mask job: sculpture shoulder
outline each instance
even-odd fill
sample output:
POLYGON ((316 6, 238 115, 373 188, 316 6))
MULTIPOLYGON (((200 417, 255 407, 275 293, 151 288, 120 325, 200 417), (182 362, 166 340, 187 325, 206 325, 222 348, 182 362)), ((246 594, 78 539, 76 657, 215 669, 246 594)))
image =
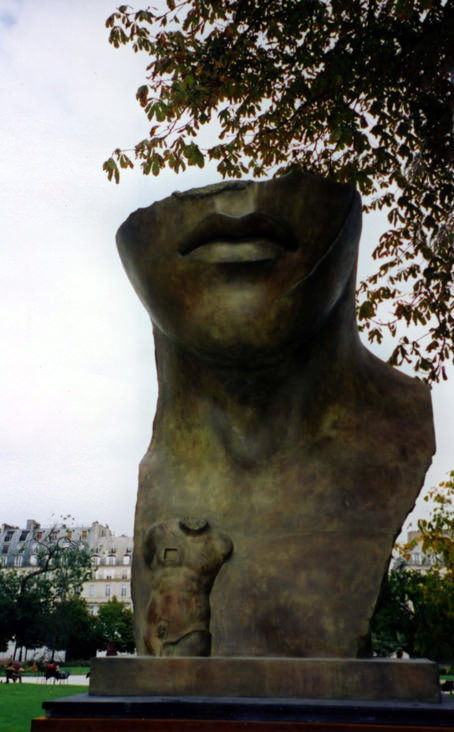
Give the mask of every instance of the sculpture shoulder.
POLYGON ((409 446, 425 445, 431 455, 435 450, 435 444, 430 386, 418 379, 407 375, 383 362, 364 348, 363 367, 361 377, 361 393, 360 398, 366 408, 374 411, 377 417, 377 426, 386 425, 398 443, 408 442, 409 446))

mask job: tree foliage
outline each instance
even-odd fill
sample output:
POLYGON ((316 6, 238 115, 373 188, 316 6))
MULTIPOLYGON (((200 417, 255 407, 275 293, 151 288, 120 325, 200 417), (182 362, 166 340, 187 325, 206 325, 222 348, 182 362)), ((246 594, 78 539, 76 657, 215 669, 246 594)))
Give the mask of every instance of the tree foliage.
POLYGON ((445 377, 444 362, 450 358, 454 337, 453 295, 454 227, 452 204, 454 197, 454 0, 218 0, 161 0, 160 9, 134 10, 123 4, 107 19, 111 43, 116 47, 126 44, 148 55, 147 80, 137 91, 137 98, 150 123, 149 136, 134 146, 133 155, 118 148, 103 165, 109 179, 119 180, 121 168, 133 167, 135 156, 145 174, 157 175, 166 167, 178 172, 190 165, 203 167, 206 160, 215 162, 222 177, 280 175, 295 167, 353 183, 365 197, 366 211, 385 209, 390 224, 373 253, 379 269, 359 286, 359 319, 371 342, 381 342, 386 328, 395 336, 398 323, 425 327, 425 338, 417 338, 411 329, 402 336, 390 359, 396 365, 412 361, 427 381, 445 377), (204 148, 199 136, 203 126, 216 135, 214 143, 204 148))
MULTIPOLYGON (((425 497, 426 502, 432 501, 434 506, 430 519, 422 519, 418 521, 418 529, 421 539, 421 547, 424 554, 431 556, 435 560, 434 565, 445 573, 454 575, 454 471, 451 471, 448 480, 441 482, 439 486, 431 489, 425 497)), ((408 545, 403 549, 408 551, 408 545)))
POLYGON ((7 642, 11 639, 15 640, 16 648, 34 648, 42 643, 44 638, 44 627, 49 613, 52 607, 52 598, 51 583, 49 579, 41 575, 35 575, 28 581, 24 583, 23 577, 14 569, 0 572, 0 639, 2 647, 6 649, 7 642))
POLYGON ((133 631, 133 613, 127 608, 114 596, 113 598, 99 608, 97 619, 99 624, 100 640, 99 648, 107 649, 109 643, 119 652, 124 652, 133 653, 135 646, 133 631))
POLYGON ((372 623, 372 649, 381 655, 387 655, 399 649, 404 650, 414 657, 424 657, 439 661, 450 661, 454 659, 454 578, 453 574, 443 575, 433 570, 423 573, 402 569, 391 572, 384 586, 372 623))
POLYGON ((454 470, 447 479, 429 491, 424 500, 433 504, 430 518, 418 520, 418 531, 412 539, 398 548, 401 559, 399 568, 391 572, 384 583, 372 624, 372 643, 374 651, 386 654, 401 648, 413 655, 424 656, 437 660, 454 660, 454 470), (405 565, 416 546, 420 549, 423 556, 422 562, 425 567, 423 572, 411 570, 405 565))
POLYGON ((371 624, 371 646, 374 653, 381 656, 389 656, 401 649, 411 654, 414 646, 413 615, 407 592, 409 575, 405 572, 399 571, 391 571, 384 582, 371 624))
POLYGON ((45 578, 36 576, 24 585, 21 577, 16 570, 8 570, 0 573, 0 647, 5 650, 10 639, 14 638, 17 647, 34 648, 42 642, 43 636, 43 629, 51 604, 50 582, 45 578))
POLYGON ((0 644, 4 649, 9 639, 15 639, 16 648, 34 648, 43 644, 49 644, 51 648, 57 648, 48 643, 54 629, 50 630, 49 624, 60 606, 80 594, 84 582, 92 576, 91 554, 87 546, 62 536, 54 540, 51 535, 43 541, 33 537, 23 551, 33 546, 36 565, 30 569, 3 569, 0 573, 0 644))
POLYGON ((88 659, 95 655, 97 649, 102 647, 102 640, 99 625, 96 618, 90 614, 86 600, 78 596, 73 596, 68 599, 58 603, 54 606, 52 611, 47 617, 47 621, 44 625, 44 641, 46 646, 54 651, 63 648, 66 652, 66 662, 81 659, 88 659))
POLYGON ((85 542, 75 542, 68 536, 61 536, 53 540, 52 533, 45 540, 31 539, 30 543, 34 545, 36 560, 36 569, 21 575, 21 584, 25 585, 35 578, 41 576, 48 578, 52 577, 50 588, 52 596, 55 600, 63 601, 71 596, 80 594, 84 583, 92 577, 92 554, 85 542))

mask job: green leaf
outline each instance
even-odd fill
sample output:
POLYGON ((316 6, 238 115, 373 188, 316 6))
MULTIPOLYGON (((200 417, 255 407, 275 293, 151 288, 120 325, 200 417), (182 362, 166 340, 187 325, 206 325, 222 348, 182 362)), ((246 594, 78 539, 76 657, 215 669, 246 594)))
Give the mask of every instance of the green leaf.
POLYGON ((361 304, 359 308, 358 315, 359 319, 362 320, 369 319, 373 317, 375 313, 375 309, 372 303, 368 299, 361 304))

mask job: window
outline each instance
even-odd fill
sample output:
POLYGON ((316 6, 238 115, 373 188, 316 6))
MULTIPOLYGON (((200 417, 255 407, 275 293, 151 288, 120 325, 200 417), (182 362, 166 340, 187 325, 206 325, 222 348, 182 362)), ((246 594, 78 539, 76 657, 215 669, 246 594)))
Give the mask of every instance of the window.
POLYGON ((89 593, 88 591, 89 597, 95 597, 96 593, 96 588, 94 584, 90 584, 88 590, 89 588, 89 593))
POLYGON ((106 584, 105 587, 105 597, 110 597, 111 593, 111 588, 110 584, 106 584))
POLYGON ((8 531, 5 536, 5 537, 4 541, 7 542, 11 541, 13 537, 14 533, 14 531, 8 531))
POLYGON ((95 566, 99 566, 101 563, 101 559, 99 556, 95 555, 93 556, 92 557, 92 562, 95 566))
POLYGON ((126 597, 127 595, 127 586, 123 584, 122 586, 121 584, 120 596, 122 597, 126 597))
POLYGON ((114 555, 109 555, 107 558, 107 565, 111 565, 112 566, 116 564, 115 558, 116 559, 114 555))
POLYGON ((23 531, 22 531, 20 536, 19 541, 22 542, 27 538, 29 532, 27 531, 29 530, 25 530, 23 531))
POLYGON ((112 578, 112 574, 111 570, 107 570, 105 573, 105 579, 107 580, 111 580, 112 578))
POLYGON ((23 556, 21 555, 17 555, 14 559, 14 566, 18 566, 18 567, 22 566, 23 560, 23 556))
POLYGON ((130 555, 126 554, 123 557, 123 564, 126 565, 130 565, 131 559, 130 555))

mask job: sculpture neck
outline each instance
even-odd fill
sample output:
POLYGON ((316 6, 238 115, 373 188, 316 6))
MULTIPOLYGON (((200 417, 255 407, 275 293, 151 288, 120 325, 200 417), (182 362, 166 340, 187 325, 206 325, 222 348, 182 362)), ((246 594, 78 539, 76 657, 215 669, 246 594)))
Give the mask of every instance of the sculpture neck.
POLYGON ((214 450, 220 447, 237 461, 269 458, 274 454, 294 448, 304 433, 310 440, 321 428, 327 412, 354 398, 355 380, 352 375, 357 369, 362 350, 357 334, 351 305, 341 303, 323 329, 312 342, 301 344, 292 354, 273 364, 262 368, 249 369, 239 363, 236 367, 215 361, 211 362, 181 348, 156 329, 155 337, 159 387, 159 400, 154 426, 153 447, 172 444, 174 450, 191 441, 189 435, 204 434, 205 450, 214 450))

